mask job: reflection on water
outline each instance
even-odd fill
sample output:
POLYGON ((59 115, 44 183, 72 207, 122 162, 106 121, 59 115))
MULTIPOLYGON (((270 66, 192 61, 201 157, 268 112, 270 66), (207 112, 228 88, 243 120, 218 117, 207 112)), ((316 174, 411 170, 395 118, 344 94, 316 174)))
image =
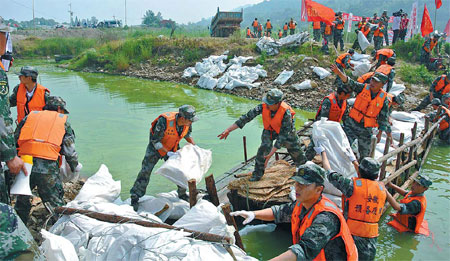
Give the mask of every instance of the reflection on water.
MULTIPOLYGON (((114 178, 121 180, 123 198, 128 197, 128 192, 138 172, 148 141, 150 123, 162 112, 175 110, 180 106, 187 103, 194 105, 197 109, 200 120, 193 125, 193 138, 202 147, 211 149, 213 153, 213 164, 209 172, 217 176, 243 160, 242 135, 247 136, 248 155, 254 155, 259 145, 262 122, 260 118, 248 123, 243 130, 237 130, 230 135, 226 142, 220 141, 216 136, 224 129, 234 122, 239 116, 255 106, 259 102, 173 83, 161 83, 118 76, 70 72, 50 66, 39 66, 40 73, 39 82, 51 90, 51 94, 61 96, 66 100, 70 114, 69 118, 77 136, 76 145, 81 161, 84 165, 83 174, 88 176, 94 174, 102 163, 107 165, 114 178)), ((426 193, 428 201, 426 218, 434 235, 434 239, 407 233, 400 234, 385 224, 390 220, 388 216, 383 217, 380 228, 380 236, 378 242, 377 259, 404 260, 448 260, 450 253, 449 221, 450 217, 449 191, 448 184, 450 147, 436 141, 423 170, 432 179, 433 185, 426 193)), ((243 237, 244 244, 251 255, 263 260, 268 259, 285 251, 290 244, 291 238, 289 231, 279 229, 271 233, 253 233, 243 237)), ((175 189, 174 185, 162 177, 153 174, 147 193, 152 194, 175 189)), ((308 113, 296 110, 297 128, 308 118, 314 117, 314 113, 308 113)), ((19 82, 17 76, 10 72, 9 77, 11 89, 19 82)), ((15 119, 16 110, 11 108, 15 119)))

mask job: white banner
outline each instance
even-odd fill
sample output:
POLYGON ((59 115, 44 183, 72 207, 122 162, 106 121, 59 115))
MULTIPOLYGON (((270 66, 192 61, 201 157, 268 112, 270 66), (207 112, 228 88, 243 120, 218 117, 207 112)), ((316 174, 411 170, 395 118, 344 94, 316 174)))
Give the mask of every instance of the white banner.
POLYGON ((407 41, 415 34, 416 34, 417 29, 418 15, 418 3, 417 1, 413 3, 411 13, 410 18, 407 29, 407 33, 405 37, 405 41, 407 41))
POLYGON ((351 32, 352 26, 353 15, 354 14, 350 13, 347 21, 348 23, 348 25, 347 32, 351 32))

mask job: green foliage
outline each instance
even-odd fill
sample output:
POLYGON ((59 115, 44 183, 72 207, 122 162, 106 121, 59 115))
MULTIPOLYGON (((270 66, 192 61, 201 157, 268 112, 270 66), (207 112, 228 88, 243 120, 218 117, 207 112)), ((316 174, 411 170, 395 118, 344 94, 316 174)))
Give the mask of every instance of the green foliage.
POLYGON ((260 56, 259 57, 255 59, 255 62, 258 64, 264 65, 266 60, 268 56, 266 51, 262 51, 260 56))
POLYGON ((430 85, 436 77, 436 75, 434 75, 428 71, 424 65, 415 66, 415 65, 404 64, 403 66, 399 67, 398 71, 398 75, 399 75, 401 80, 408 83, 417 84, 421 84, 430 85))
POLYGON ((44 40, 34 37, 30 37, 26 39, 15 44, 15 53, 20 57, 34 57, 51 56, 56 54, 65 55, 77 55, 86 50, 95 46, 97 42, 95 39, 75 38, 49 38, 44 40))
POLYGON ((424 39, 418 34, 406 42, 402 41, 397 41, 391 48, 395 50, 397 57, 409 62, 419 62, 420 60, 420 55, 422 46, 424 42, 424 39))
POLYGON ((445 43, 444 46, 444 52, 449 55, 450 55, 450 43, 445 43))

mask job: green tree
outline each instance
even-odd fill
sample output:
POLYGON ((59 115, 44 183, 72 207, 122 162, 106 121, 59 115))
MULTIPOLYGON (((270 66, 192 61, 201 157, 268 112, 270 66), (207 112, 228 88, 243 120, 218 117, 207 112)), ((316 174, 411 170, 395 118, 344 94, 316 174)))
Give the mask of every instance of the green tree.
POLYGON ((159 12, 157 16, 153 11, 150 10, 147 10, 143 18, 142 24, 145 25, 152 27, 158 27, 160 26, 160 22, 162 19, 162 17, 160 13, 159 12))

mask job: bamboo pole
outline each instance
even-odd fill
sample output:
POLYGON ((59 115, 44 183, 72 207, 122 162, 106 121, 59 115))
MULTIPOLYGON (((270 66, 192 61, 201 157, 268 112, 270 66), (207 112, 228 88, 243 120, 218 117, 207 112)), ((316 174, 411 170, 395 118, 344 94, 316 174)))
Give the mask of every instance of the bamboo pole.
POLYGON ((154 223, 154 222, 136 219, 110 214, 106 214, 87 210, 71 208, 63 207, 58 207, 54 209, 56 213, 65 215, 80 214, 102 221, 121 224, 126 223, 130 223, 135 224, 146 227, 155 228, 161 228, 184 231, 192 234, 188 236, 193 238, 211 242, 225 243, 230 243, 232 242, 230 237, 217 235, 208 233, 191 230, 183 228, 177 227, 162 223, 154 223))
POLYGON ((239 247, 244 251, 245 251, 245 249, 241 238, 239 233, 237 225, 234 218, 230 215, 231 211, 231 208, 229 203, 226 204, 222 206, 222 210, 228 225, 232 226, 235 228, 234 237, 235 235, 236 245, 239 247))
MULTIPOLYGON (((408 163, 411 162, 415 153, 417 146, 411 146, 409 150, 408 160, 407 161, 408 163)), ((417 121, 416 123, 415 121, 414 126, 411 130, 412 134, 411 140, 414 140, 416 138, 417 126, 417 121)), ((405 172, 405 173, 406 178, 409 174, 409 170, 408 168, 405 172)))
POLYGON ((196 181, 195 179, 191 179, 188 181, 189 193, 189 198, 190 208, 191 208, 196 205, 197 201, 197 197, 198 193, 196 185, 196 181))
MULTIPOLYGON (((400 167, 401 164, 403 160, 402 154, 403 154, 402 152, 397 154, 395 169, 396 172, 400 167)), ((401 147, 404 143, 404 136, 405 136, 403 132, 400 135, 399 147, 400 145, 401 147)), ((397 185, 398 184, 400 180, 398 176, 394 183, 397 185)))
POLYGON ((207 192, 208 192, 210 200, 215 206, 218 206, 219 204, 219 200, 216 187, 215 184, 213 173, 205 178, 207 192))
POLYGON ((415 160, 414 160, 409 163, 403 166, 397 170, 384 180, 386 180, 386 184, 388 182, 391 182, 393 180, 406 170, 415 165, 417 161, 415 160))

